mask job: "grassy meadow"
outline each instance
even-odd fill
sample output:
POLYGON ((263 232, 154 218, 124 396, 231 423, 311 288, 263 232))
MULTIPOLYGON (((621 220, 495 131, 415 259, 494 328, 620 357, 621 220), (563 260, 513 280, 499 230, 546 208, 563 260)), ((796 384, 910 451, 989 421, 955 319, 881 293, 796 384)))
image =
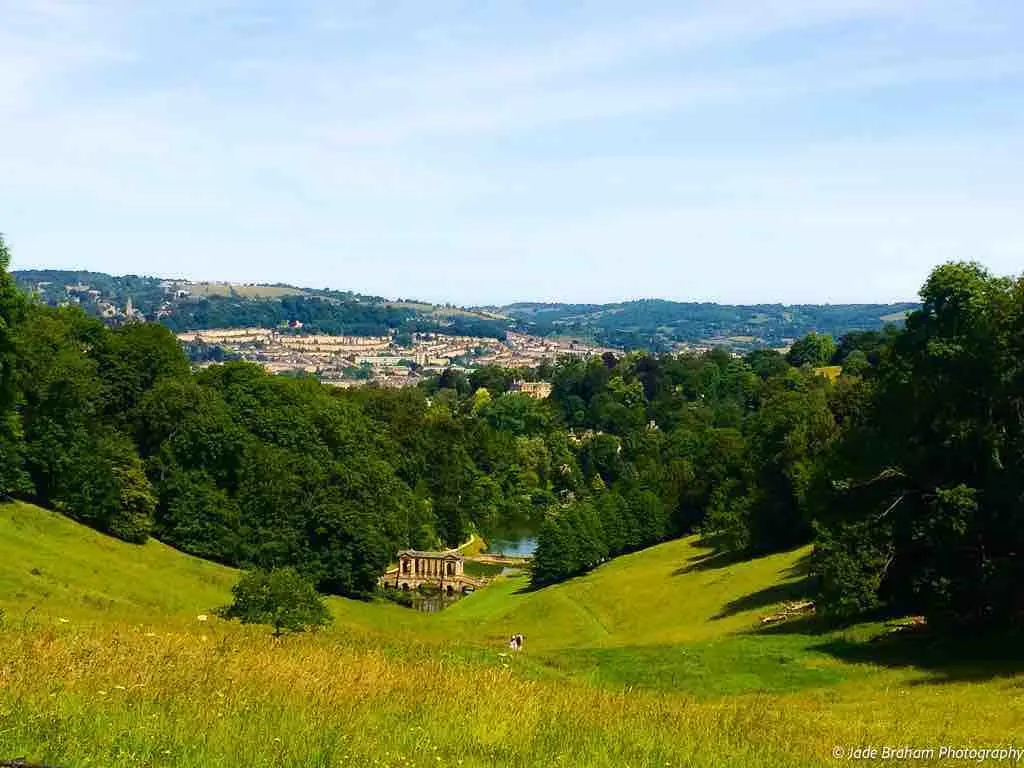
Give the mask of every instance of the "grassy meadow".
POLYGON ((528 591, 525 576, 499 580, 440 614, 422 614, 387 603, 330 599, 334 622, 326 631, 274 640, 268 629, 197 617, 226 602, 238 572, 189 557, 154 542, 138 547, 111 540, 50 512, 15 502, 0 509, 0 759, 22 756, 60 766, 654 766, 780 766, 834 764, 833 749, 860 746, 999 746, 1024 743, 1024 682, 1011 647, 976 648, 973 657, 954 646, 898 634, 879 622, 839 630, 801 621, 763 629, 759 618, 805 592, 806 549, 748 561, 714 559, 692 539, 672 542, 612 561, 584 577, 540 591, 528 591), (526 636, 525 651, 510 656, 504 641, 514 631, 526 636))

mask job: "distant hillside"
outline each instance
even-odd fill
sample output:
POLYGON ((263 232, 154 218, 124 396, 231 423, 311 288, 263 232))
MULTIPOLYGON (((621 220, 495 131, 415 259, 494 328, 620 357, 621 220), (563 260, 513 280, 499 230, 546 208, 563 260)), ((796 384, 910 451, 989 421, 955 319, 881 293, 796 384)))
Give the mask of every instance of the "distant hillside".
POLYGON ((438 305, 407 298, 389 299, 346 291, 304 288, 284 284, 264 285, 217 282, 202 282, 131 275, 115 276, 91 271, 27 270, 13 272, 19 287, 51 305, 72 303, 115 324, 129 319, 158 321, 177 332, 219 327, 295 327, 297 332, 379 336, 394 333, 426 332, 504 338, 507 329, 542 336, 569 336, 612 347, 666 351, 683 344, 727 347, 739 350, 783 346, 813 330, 838 337, 851 330, 875 330, 890 322, 899 322, 916 304, 797 305, 765 304, 749 306, 677 302, 653 299, 609 304, 564 304, 518 303, 502 307, 463 308, 450 305, 438 305))
POLYGON ((293 327, 297 332, 348 335, 382 336, 391 333, 435 332, 447 334, 503 338, 510 321, 495 314, 402 299, 396 301, 344 291, 302 288, 284 284, 264 285, 218 282, 199 282, 143 276, 116 276, 90 271, 24 270, 12 272, 19 287, 49 305, 76 304, 89 313, 115 324, 129 320, 158 321, 176 332, 221 327, 293 327))
POLYGON ((897 322, 919 305, 910 303, 887 304, 805 305, 764 304, 754 305, 727 305, 712 303, 688 303, 651 299, 609 304, 562 304, 518 303, 502 307, 498 311, 515 319, 520 330, 544 336, 567 335, 586 337, 600 344, 630 348, 670 349, 679 343, 727 346, 740 349, 761 346, 783 346, 812 331, 839 336, 851 330, 876 330, 888 322, 897 322))

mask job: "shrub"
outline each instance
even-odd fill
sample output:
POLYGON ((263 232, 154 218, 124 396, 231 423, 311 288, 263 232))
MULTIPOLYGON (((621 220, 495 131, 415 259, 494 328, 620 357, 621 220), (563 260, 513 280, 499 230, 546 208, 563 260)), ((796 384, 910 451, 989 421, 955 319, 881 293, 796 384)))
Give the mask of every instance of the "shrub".
POLYGON ((234 597, 232 604, 221 609, 218 614, 227 619, 238 619, 243 623, 267 624, 273 627, 275 636, 280 636, 286 632, 299 632, 325 625, 330 621, 330 614, 322 598, 312 584, 291 568, 278 568, 270 571, 256 570, 246 573, 232 589, 234 597))

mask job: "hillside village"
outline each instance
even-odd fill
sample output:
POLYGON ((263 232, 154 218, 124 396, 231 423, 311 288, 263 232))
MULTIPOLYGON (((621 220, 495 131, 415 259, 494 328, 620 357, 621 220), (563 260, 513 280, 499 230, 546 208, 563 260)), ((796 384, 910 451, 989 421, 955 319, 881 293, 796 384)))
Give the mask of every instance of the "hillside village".
MULTIPOLYGON (((321 335, 299 335, 292 330, 232 328, 186 331, 176 336, 194 357, 205 358, 198 364, 201 368, 225 357, 256 362, 272 373, 316 375, 322 382, 341 387, 349 387, 372 383, 389 387, 413 385, 446 369, 465 370, 485 365, 495 365, 507 368, 534 368, 562 357, 584 358, 607 353, 621 354, 622 350, 594 346, 579 340, 548 339, 512 332, 503 341, 493 338, 422 333, 412 334, 408 343, 402 343, 397 334, 374 337, 321 335), (220 349, 222 354, 210 355, 213 349, 220 349)), ((525 382, 522 386, 534 394, 547 391, 525 382)))
POLYGON ((115 278, 99 273, 25 273, 20 275, 22 287, 41 302, 54 306, 77 306, 113 327, 136 322, 159 322, 174 328, 176 311, 209 299, 255 304, 274 301, 286 296, 329 302, 336 305, 394 308, 417 317, 436 316, 437 330, 426 332, 382 325, 378 335, 324 333, 298 319, 288 319, 273 327, 234 326, 180 330, 176 335, 197 368, 232 359, 256 362, 273 374, 317 376, 322 382, 343 388, 371 384, 387 387, 411 386, 447 368, 463 371, 484 365, 497 365, 508 368, 531 368, 562 357, 587 357, 624 351, 567 336, 545 338, 510 330, 491 336, 457 334, 449 318, 460 317, 494 323, 502 319, 496 314, 414 303, 394 302, 351 294, 321 296, 307 290, 281 286, 124 277, 115 278), (76 277, 71 283, 49 278, 62 276, 76 277))
MULTIPOLYGON (((182 336, 198 329, 220 337, 228 329, 263 329, 281 335, 371 338, 366 344, 332 340, 342 351, 386 353, 379 361, 302 360, 290 352, 308 352, 310 344, 292 349, 267 350, 260 361, 281 372, 313 372, 324 362, 324 380, 347 382, 377 381, 387 385, 415 379, 422 367, 438 367, 429 360, 448 358, 450 364, 471 368, 479 357, 513 367, 537 365, 537 361, 563 355, 601 354, 607 350, 671 352, 700 352, 717 347, 741 354, 764 348, 783 350, 810 331, 838 337, 849 331, 879 330, 888 323, 898 323, 915 305, 727 305, 645 300, 600 305, 528 304, 463 308, 403 298, 391 299, 347 291, 249 283, 205 281, 61 270, 24 270, 13 273, 19 287, 44 305, 76 307, 114 327, 129 322, 159 322, 182 336), (449 340, 432 350, 430 336, 449 340), (395 358, 411 360, 415 365, 396 364, 395 358), (387 338, 387 345, 372 339, 387 338)), ((195 350, 194 362, 206 362, 204 356, 255 359, 252 349, 217 349, 205 342, 195 350)))

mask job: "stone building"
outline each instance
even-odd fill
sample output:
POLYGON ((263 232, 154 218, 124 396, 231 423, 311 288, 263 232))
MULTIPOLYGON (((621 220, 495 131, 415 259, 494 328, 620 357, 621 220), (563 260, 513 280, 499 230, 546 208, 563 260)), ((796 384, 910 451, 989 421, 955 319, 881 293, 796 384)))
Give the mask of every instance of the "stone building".
POLYGON ((482 585, 482 580, 467 576, 464 572, 464 557, 457 549, 440 552, 419 551, 411 549, 398 552, 398 567, 390 570, 380 579, 384 586, 407 591, 415 590, 424 585, 431 586, 449 594, 470 591, 482 585))
POLYGON ((538 399, 544 399, 550 396, 552 389, 552 384, 549 382, 534 382, 516 381, 511 385, 510 392, 527 394, 538 399))

